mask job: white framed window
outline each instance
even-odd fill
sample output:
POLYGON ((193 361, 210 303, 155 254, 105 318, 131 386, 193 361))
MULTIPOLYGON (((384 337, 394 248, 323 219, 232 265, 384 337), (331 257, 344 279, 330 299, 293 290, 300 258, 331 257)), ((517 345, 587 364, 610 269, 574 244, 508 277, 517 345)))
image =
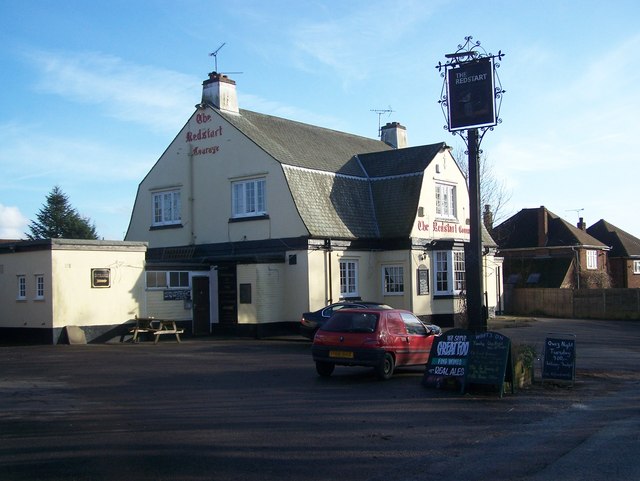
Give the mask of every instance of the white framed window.
POLYGON ((453 251, 454 280, 454 290, 457 292, 465 291, 466 289, 465 261, 464 251, 453 251))
POLYGON ((636 274, 640 274, 640 260, 634 260, 633 263, 633 273, 636 274))
POLYGON ((436 251, 434 259, 435 290, 435 294, 450 293, 448 277, 449 278, 448 256, 446 251, 436 251))
POLYGON ((595 250, 586 250, 587 269, 591 270, 594 270, 598 268, 598 252, 595 250))
POLYGON ((464 252, 460 250, 452 251, 435 251, 433 260, 434 264, 434 277, 435 295, 450 295, 459 294, 466 289, 466 281, 464 252))
POLYGON ((147 289, 164 289, 168 288, 175 289, 179 288, 182 289, 190 288, 190 276, 188 271, 146 271, 146 285, 147 289))
POLYGON ((43 300, 45 296, 44 287, 44 275, 36 275, 35 278, 35 285, 36 289, 35 298, 37 300, 43 300))
POLYGON ((26 276, 24 275, 18 275, 17 278, 17 300, 26 300, 27 291, 27 287, 26 276))
POLYGON ((390 266, 382 266, 383 290, 383 295, 404 295, 404 271, 403 266, 394 265, 390 266))
POLYGON ((152 225, 154 226, 173 225, 181 223, 181 196, 179 190, 172 190, 170 191, 156 192, 152 194, 153 214, 152 225))
POLYGON ((234 218, 258 216, 266 214, 266 180, 262 178, 239 181, 232 182, 232 217, 234 218))
POLYGON ((435 187, 436 197, 436 216, 446 218, 456 218, 456 189, 455 185, 436 183, 435 187))
POLYGON ((340 260, 340 293, 341 297, 356 297, 359 295, 358 278, 358 260, 340 260))

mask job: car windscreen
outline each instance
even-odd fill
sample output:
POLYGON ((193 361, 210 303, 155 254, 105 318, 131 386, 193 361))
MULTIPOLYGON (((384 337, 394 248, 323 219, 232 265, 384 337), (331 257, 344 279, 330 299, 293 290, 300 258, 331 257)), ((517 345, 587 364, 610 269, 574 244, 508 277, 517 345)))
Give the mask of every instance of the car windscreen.
POLYGON ((343 312, 337 311, 322 328, 324 331, 337 332, 354 332, 371 333, 376 330, 379 315, 375 313, 363 312, 364 313, 354 312, 343 312))

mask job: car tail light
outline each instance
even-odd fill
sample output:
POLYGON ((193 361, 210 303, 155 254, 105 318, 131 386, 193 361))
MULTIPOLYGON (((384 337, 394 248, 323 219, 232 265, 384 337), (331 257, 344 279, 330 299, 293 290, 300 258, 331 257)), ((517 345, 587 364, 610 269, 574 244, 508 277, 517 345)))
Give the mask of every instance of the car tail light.
POLYGON ((371 348, 376 347, 381 347, 382 343, 380 338, 376 336, 376 337, 367 338, 363 340, 362 345, 365 347, 371 348))

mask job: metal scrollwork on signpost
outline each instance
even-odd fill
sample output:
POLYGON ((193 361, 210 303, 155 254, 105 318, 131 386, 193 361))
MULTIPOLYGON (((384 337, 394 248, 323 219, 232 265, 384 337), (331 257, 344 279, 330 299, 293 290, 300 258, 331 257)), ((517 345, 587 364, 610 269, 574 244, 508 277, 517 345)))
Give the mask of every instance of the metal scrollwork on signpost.
MULTIPOLYGON (((503 94, 506 92, 503 88, 498 73, 500 62, 505 55, 501 50, 495 55, 485 50, 479 41, 473 41, 473 36, 466 36, 464 44, 459 44, 457 49, 454 53, 446 54, 444 63, 440 62, 435 66, 444 80, 439 101, 446 123, 443 128, 450 131, 454 135, 459 135, 468 147, 468 128, 476 128, 480 131, 478 139, 478 146, 487 131, 494 129, 496 125, 501 123, 500 112, 503 94), (460 97, 465 94, 464 87, 462 92, 450 92, 451 85, 449 81, 456 71, 465 67, 473 67, 473 64, 485 62, 490 68, 491 78, 486 79, 491 82, 492 102, 494 107, 491 119, 482 119, 486 121, 476 125, 465 125, 457 128, 452 123, 451 114, 456 115, 452 110, 452 102, 464 100, 460 98, 450 98, 457 93, 460 97)), ((469 82, 469 88, 473 82, 469 82)), ((460 121, 465 122, 464 118, 460 121)))
POLYGON ((447 54, 445 63, 439 62, 436 67, 444 80, 439 102, 447 123, 444 128, 461 137, 467 146, 468 162, 469 211, 470 241, 465 246, 466 310, 469 329, 475 332, 486 332, 487 327, 488 309, 485 303, 482 274, 482 235, 480 202, 479 145, 486 132, 493 129, 501 120, 499 116, 502 99, 504 92, 497 73, 502 58, 505 54, 500 50, 497 55, 487 53, 478 40, 473 42, 473 37, 467 36, 464 44, 458 45, 458 49, 453 53, 447 54))

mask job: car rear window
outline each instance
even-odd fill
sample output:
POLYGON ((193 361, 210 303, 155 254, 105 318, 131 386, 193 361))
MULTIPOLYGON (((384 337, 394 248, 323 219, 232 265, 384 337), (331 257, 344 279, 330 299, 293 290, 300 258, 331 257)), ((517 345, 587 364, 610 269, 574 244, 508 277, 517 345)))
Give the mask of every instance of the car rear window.
POLYGON ((342 312, 337 311, 324 326, 321 330, 333 332, 354 332, 371 333, 375 331, 378 323, 379 315, 374 313, 342 312))

